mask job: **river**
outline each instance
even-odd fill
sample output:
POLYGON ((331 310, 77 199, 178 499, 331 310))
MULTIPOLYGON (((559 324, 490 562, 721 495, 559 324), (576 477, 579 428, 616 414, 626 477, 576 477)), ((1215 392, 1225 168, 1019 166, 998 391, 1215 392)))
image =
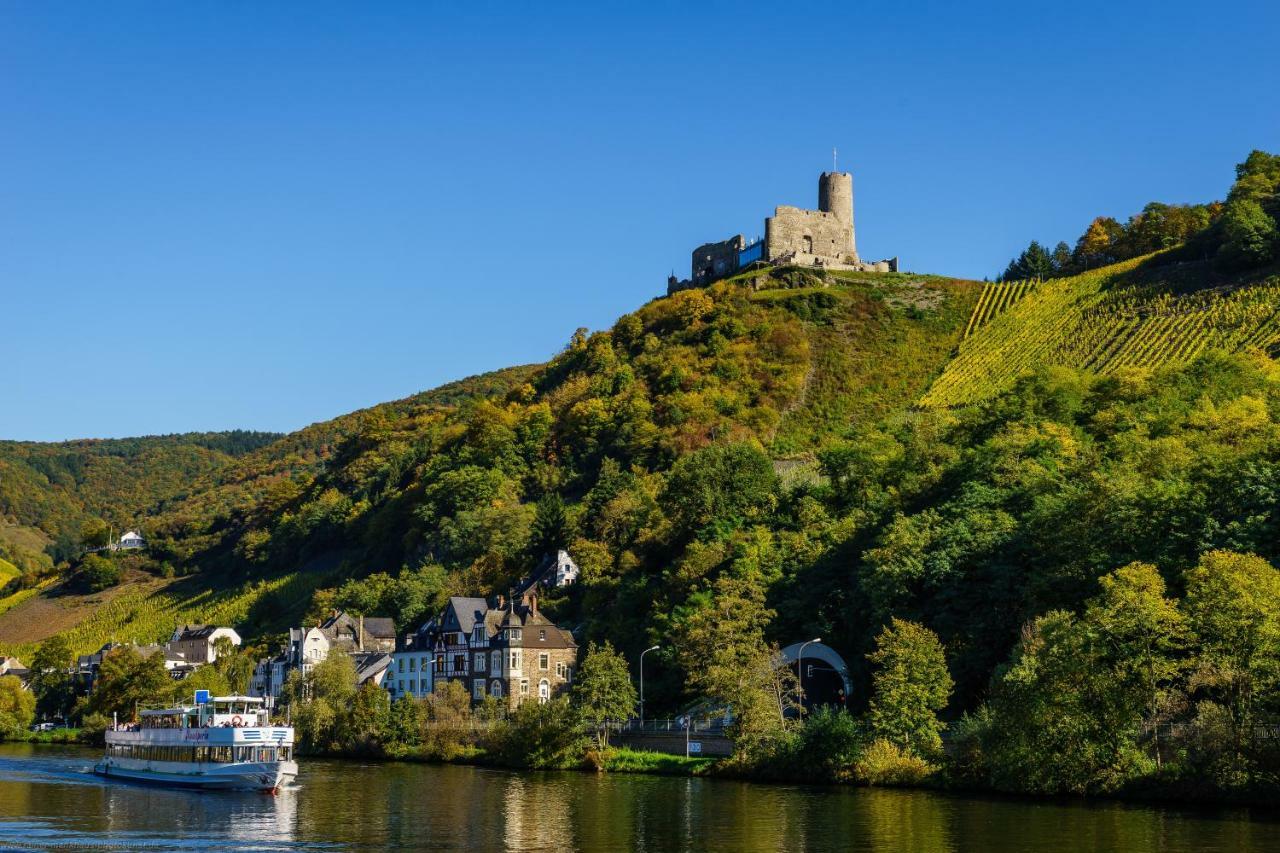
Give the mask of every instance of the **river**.
POLYGON ((928 792, 766 785, 717 780, 614 774, 512 772, 467 767, 304 760, 297 786, 278 795, 186 792, 101 780, 89 773, 97 753, 83 747, 0 745, 0 849, 115 850, 374 850, 391 849, 611 851, 791 851, 795 850, 936 851, 1280 851, 1280 815, 1235 809, 1197 811, 1109 803, 1089 804, 942 795, 928 792))

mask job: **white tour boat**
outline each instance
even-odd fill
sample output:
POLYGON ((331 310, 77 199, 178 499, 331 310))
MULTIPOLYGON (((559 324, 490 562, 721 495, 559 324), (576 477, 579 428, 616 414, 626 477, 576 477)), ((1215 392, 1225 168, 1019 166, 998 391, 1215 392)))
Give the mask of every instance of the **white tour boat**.
POLYGON ((93 772, 106 777, 184 787, 211 789, 245 789, 275 791, 295 778, 298 766, 293 759, 294 735, 292 727, 270 725, 263 698, 241 696, 211 697, 204 691, 197 691, 193 705, 141 711, 139 724, 113 724, 106 732, 106 753, 93 772))

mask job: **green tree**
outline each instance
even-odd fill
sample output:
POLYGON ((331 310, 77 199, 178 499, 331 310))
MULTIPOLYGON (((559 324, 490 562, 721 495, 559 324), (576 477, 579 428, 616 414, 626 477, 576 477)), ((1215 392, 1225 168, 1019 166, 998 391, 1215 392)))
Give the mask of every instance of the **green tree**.
POLYGON ((119 583, 122 574, 119 564, 112 558, 95 553, 87 555, 81 563, 79 569, 79 575, 81 582, 89 592, 97 592, 119 583))
POLYGON ((1105 647, 1095 632, 1065 611, 1052 611, 1034 620, 1025 630, 1008 666, 1000 670, 993 682, 987 724, 981 737, 987 762, 988 781, 1003 790, 1043 793, 1092 793, 1113 790, 1142 768, 1143 758, 1135 746, 1141 723, 1141 709, 1127 692, 1122 678, 1101 653, 1105 647))
POLYGON ((1199 648, 1197 681, 1226 708, 1231 723, 1235 751, 1242 759, 1256 747, 1256 724, 1261 706, 1273 698, 1280 681, 1280 573, 1261 557, 1216 550, 1204 555, 1195 567, 1186 573, 1184 606, 1199 648))
POLYGON ((356 696, 356 671, 351 657, 336 651, 304 674, 300 669, 290 673, 285 685, 285 698, 290 707, 294 726, 303 745, 315 751, 336 751, 344 748, 346 735, 350 728, 351 715, 356 696))
POLYGON ((714 524, 736 526, 760 516, 774 506, 779 480, 768 457, 757 445, 741 443, 710 446, 681 457, 672 468, 661 501, 668 514, 683 531, 694 532, 714 524))
POLYGON ((0 676, 0 739, 19 737, 26 731, 34 719, 36 700, 32 693, 26 690, 15 675, 0 676))
POLYGON ((199 690, 208 690, 211 696, 223 696, 238 692, 233 690, 224 674, 214 665, 206 665, 200 667, 180 681, 173 682, 169 691, 170 702, 174 704, 193 701, 195 692, 199 690))
POLYGON ((948 703, 953 683, 947 668, 944 651, 936 635, 926 627, 894 617, 876 638, 876 650, 867 656, 875 667, 869 721, 873 735, 923 756, 935 754, 941 750, 940 733, 943 726, 937 715, 948 703))
POLYGON ((350 728, 346 735, 349 747, 360 753, 369 754, 381 754, 391 739, 392 731, 392 709, 389 695, 387 691, 371 681, 365 683, 356 693, 350 728))
POLYGON ((528 551, 532 559, 539 560, 549 554, 554 555, 557 549, 564 548, 572 537, 563 499, 557 493, 551 492, 541 497, 536 504, 535 513, 530 532, 528 551))
POLYGON ((227 690, 233 694, 247 694, 255 664, 253 657, 239 648, 227 637, 220 637, 215 640, 214 647, 215 658, 211 666, 224 679, 227 690))
POLYGON ((714 703, 726 706, 732 710, 735 748, 745 761, 760 760, 776 747, 791 728, 789 714, 799 707, 794 674, 783 662, 777 650, 765 642, 763 630, 776 614, 765 607, 763 589, 753 580, 725 574, 714 583, 711 596, 696 603, 677 622, 677 649, 691 688, 714 703))
POLYGON ((611 720, 623 720, 630 716, 636 706, 637 696, 625 658, 606 640, 602 646, 591 643, 579 668, 572 692, 572 703, 581 720, 595 729, 598 747, 608 747, 608 731, 605 724, 611 720))
POLYGON ((36 699, 38 712, 45 717, 52 716, 66 718, 74 702, 74 685, 72 673, 75 657, 67 640, 62 634, 56 634, 40 645, 32 659, 30 689, 36 699))
POLYGON ((122 721, 136 719, 136 712, 142 705, 164 703, 169 699, 172 682, 164 667, 163 654, 142 655, 135 646, 120 646, 107 652, 103 657, 93 691, 89 696, 84 709, 86 713, 98 714, 108 719, 116 713, 122 721))
POLYGON ((108 545, 110 540, 110 529, 106 522, 97 518, 87 519, 81 526, 80 531, 81 541, 85 547, 91 548, 96 547, 104 547, 108 545))
POLYGON ((1159 728, 1177 694, 1176 681, 1183 667, 1179 655, 1185 644, 1185 620, 1176 603, 1165 596, 1165 582, 1152 564, 1134 562, 1103 577, 1099 581, 1101 592, 1087 606, 1085 618, 1096 630, 1105 647, 1104 653, 1119 677, 1120 684, 1142 711, 1153 737, 1156 762, 1160 764, 1159 728))
POLYGON ((1222 218, 1224 241, 1220 247, 1218 257, 1222 265, 1230 269, 1245 269, 1266 264, 1274 259, 1280 246, 1280 236, 1275 219, 1268 215, 1259 202, 1250 198, 1228 202, 1222 218))

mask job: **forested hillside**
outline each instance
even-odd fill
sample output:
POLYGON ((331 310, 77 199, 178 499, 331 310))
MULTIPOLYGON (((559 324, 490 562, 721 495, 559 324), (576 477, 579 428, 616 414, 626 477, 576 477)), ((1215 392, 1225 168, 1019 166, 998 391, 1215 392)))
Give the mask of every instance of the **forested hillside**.
POLYGON ((231 465, 238 458, 279 438, 279 434, 239 431, 220 433, 202 433, 109 440, 86 440, 57 443, 0 441, 0 553, 29 574, 52 570, 55 564, 72 557, 81 549, 83 526, 93 521, 113 526, 118 536, 126 525, 139 525, 146 516, 189 494, 196 482, 231 465))

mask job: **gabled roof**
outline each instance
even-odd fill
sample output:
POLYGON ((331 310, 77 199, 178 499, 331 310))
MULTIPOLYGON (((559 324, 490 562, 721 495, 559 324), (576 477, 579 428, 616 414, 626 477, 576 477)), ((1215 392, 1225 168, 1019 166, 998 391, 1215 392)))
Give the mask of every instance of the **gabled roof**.
POLYGON ((449 600, 446 610, 446 615, 451 611, 462 633, 470 635, 477 619, 483 619, 489 608, 487 601, 483 598, 473 597, 453 596, 449 600))
POLYGON ((388 668, 392 661, 391 657, 383 652, 363 652, 353 654, 352 659, 356 666, 357 684, 362 684, 388 668))
POLYGON ((175 641, 194 640, 207 638, 213 634, 218 628, 218 626, 210 625, 185 625, 179 630, 175 632, 175 641))

